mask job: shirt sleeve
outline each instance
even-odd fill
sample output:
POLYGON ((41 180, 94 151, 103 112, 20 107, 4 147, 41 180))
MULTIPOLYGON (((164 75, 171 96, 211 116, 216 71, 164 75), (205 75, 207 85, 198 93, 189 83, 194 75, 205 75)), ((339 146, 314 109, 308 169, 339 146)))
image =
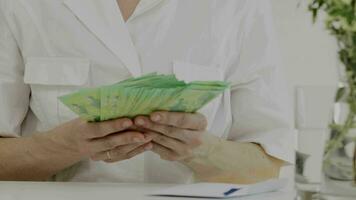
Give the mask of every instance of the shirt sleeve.
POLYGON ((292 108, 286 85, 281 72, 276 42, 274 35, 273 24, 270 5, 269 1, 256 1, 245 20, 243 37, 239 53, 231 62, 230 70, 227 77, 232 84, 231 102, 233 119, 231 131, 229 135, 229 139, 234 141, 258 143, 263 147, 267 154, 290 163, 294 163, 294 144, 295 132, 293 126, 292 108))
POLYGON ((0 137, 19 137, 21 134, 21 125, 28 111, 30 90, 28 86, 23 81, 24 66, 22 57, 16 41, 6 20, 6 15, 4 12, 4 1, 0 1, 0 137))

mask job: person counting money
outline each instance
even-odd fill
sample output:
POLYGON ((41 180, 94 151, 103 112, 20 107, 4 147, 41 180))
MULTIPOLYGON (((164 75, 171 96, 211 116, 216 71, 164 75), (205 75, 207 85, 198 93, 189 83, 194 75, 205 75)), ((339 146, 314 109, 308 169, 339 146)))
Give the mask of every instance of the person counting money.
MULTIPOLYGON (((0 180, 120 182, 143 182, 184 183, 198 181, 236 183, 253 183, 277 177, 282 166, 293 161, 293 129, 287 93, 280 70, 269 1, 249 0, 210 0, 202 1, 180 0, 152 0, 82 1, 76 0, 54 1, 29 0, 25 1, 0 0, 0 180), (198 110, 186 110, 193 102, 177 97, 178 93, 164 91, 155 97, 161 97, 150 101, 150 106, 167 106, 167 102, 175 102, 165 110, 151 110, 143 115, 140 111, 148 109, 148 104, 143 97, 147 89, 169 87, 169 83, 158 84, 155 79, 140 84, 145 86, 140 90, 133 84, 130 89, 135 88, 135 95, 129 93, 126 86, 114 99, 110 97, 115 90, 94 89, 139 79, 152 72, 174 76, 179 81, 201 83, 211 82, 229 83, 229 87, 224 88, 198 110), (83 94, 83 91, 100 91, 86 101, 98 107, 96 120, 86 120, 78 114, 79 104, 66 105, 63 98, 72 94, 83 94), (127 112, 136 115, 114 117, 127 112)), ((199 85, 194 91, 205 91, 206 86, 199 85)), ((69 99, 75 103, 79 99, 69 99)))

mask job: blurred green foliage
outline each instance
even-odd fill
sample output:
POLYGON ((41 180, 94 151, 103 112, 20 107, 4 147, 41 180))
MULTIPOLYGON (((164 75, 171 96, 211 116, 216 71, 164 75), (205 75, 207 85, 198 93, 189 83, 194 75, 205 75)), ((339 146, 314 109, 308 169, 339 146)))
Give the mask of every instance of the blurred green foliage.
POLYGON ((355 82, 356 66, 356 7, 356 0, 312 0, 309 6, 309 10, 312 12, 314 22, 318 16, 322 12, 326 14, 325 19, 326 27, 330 32, 337 40, 340 48, 339 53, 340 60, 345 66, 347 71, 352 73, 353 82, 355 82))

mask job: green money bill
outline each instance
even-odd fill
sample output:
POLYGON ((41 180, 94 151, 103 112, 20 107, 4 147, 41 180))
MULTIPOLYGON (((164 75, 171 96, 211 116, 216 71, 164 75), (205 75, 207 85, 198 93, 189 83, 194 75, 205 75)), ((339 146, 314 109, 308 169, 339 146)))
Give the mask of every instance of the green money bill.
POLYGON ((74 112, 81 118, 91 122, 95 122, 109 120, 117 118, 126 117, 132 118, 139 115, 148 115, 153 112, 160 110, 178 112, 195 112, 224 92, 229 86, 228 82, 218 81, 196 81, 188 83, 179 80, 173 75, 159 75, 156 73, 152 73, 136 78, 131 78, 111 85, 90 89, 83 89, 77 92, 60 97, 60 101, 74 112))

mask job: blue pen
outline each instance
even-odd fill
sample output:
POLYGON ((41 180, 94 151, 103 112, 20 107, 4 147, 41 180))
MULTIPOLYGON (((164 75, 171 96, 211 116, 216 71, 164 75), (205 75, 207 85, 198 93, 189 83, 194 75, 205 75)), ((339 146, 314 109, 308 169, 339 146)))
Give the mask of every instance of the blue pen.
POLYGON ((240 188, 231 188, 231 189, 225 192, 224 195, 224 196, 228 196, 240 190, 240 188))

